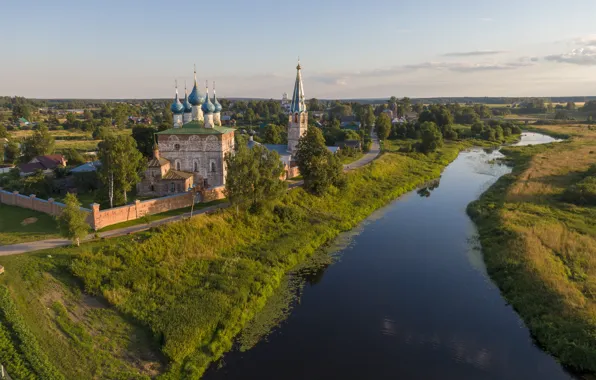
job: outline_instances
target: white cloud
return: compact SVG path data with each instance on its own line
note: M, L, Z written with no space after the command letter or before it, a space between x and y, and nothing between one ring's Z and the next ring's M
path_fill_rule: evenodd
M553 62L588 66L592 66L596 65L596 48L589 45L585 46L587 47L576 48L567 53L559 54L554 54L544 57L545 60ZM595 46L596 45L596 41L594 41Z
M523 67L532 66L534 63L530 61L524 61L520 60L515 62L495 63L484 63L462 62L428 62L405 66L406 68L414 70L425 69L446 70L465 73L468 72L489 71L502 70L511 70Z
M496 55L504 53L506 53L506 51L487 50L477 50L479 51L459 52L454 52L443 54L443 56L448 57L470 57L477 56Z

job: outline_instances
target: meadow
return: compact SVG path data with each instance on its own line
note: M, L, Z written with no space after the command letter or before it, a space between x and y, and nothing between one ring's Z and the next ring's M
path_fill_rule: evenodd
M199 378L210 364L231 348L235 338L265 305L289 271L344 231L352 229L375 210L408 191L438 176L444 167L458 156L459 150L473 145L472 141L449 143L439 151L432 154L387 152L371 164L349 174L346 189L333 189L322 197L313 196L298 188L290 191L274 205L257 214L241 213L228 209L159 227L141 234L85 244L78 248L63 248L26 255L0 258L0 262L7 270L0 283L8 288L11 298L43 351L48 352L48 359L66 378L113 377L122 372L120 379L158 375L163 379ZM85 364L71 367L77 360ZM28 357L19 355L25 365ZM66 312L55 301L65 306ZM108 366L106 360L114 357Z
M32 210L22 208L3 204L0 204L0 245L7 245L39 240L55 238L59 237L58 225L52 216Z
M502 150L514 167L513 173L503 177L477 201L468 206L468 212L478 226L486 264L491 277L528 326L537 342L565 365L583 373L596 373L596 205L577 202L568 195L570 190L586 178L596 161L596 130L586 126L544 126L537 129L554 137L569 136L567 141L554 144L525 147L509 147Z

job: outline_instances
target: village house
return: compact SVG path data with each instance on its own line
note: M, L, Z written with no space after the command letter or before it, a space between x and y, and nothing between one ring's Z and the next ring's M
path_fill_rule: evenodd
M65 167L67 163L65 157L59 154L50 155L38 156L34 158L27 163L22 164L18 165L19 170L21 176L25 176L33 174L37 171L40 170L47 174L53 173L51 172L58 167Z

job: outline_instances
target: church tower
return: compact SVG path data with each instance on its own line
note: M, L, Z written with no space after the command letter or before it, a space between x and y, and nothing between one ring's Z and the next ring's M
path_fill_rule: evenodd
M200 93L198 88L196 72L196 66L194 72L194 85L190 95L189 94L188 100L191 105L191 120L196 121L202 122L204 119L202 108L201 108L204 101L203 97Z
M297 74L290 109L288 129L288 150L291 154L296 152L299 139L306 133L308 126L308 113L306 107L305 99L301 75L301 67L300 62L298 62L297 69Z
M175 97L173 103L172 103L170 108L172 112L173 116L173 124L174 128L178 128L182 126L183 122L183 118L184 108L183 104L180 102L178 94L177 81L176 82L176 88Z

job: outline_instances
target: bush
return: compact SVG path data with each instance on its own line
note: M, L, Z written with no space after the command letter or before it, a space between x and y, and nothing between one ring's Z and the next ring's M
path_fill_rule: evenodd
M562 195L562 200L566 202L571 203L582 206L596 206L596 176L590 176L586 178L568 188Z

